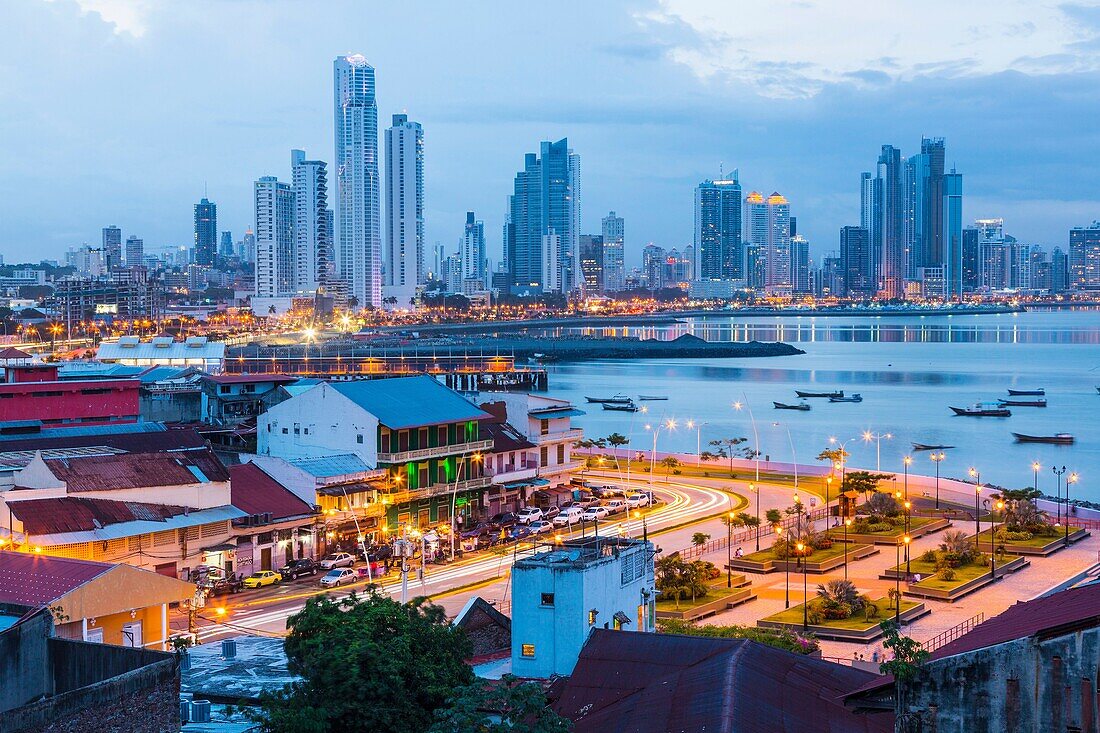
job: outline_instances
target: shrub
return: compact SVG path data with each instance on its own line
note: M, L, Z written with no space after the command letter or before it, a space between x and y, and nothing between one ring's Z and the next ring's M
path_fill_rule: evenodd
M869 524L869 532L892 532L896 528L891 522L886 521Z
M672 619L657 619L657 629L661 632L713 638L745 638L798 654L810 654L820 649L817 640L811 636L804 637L787 629L767 629L734 625L727 626L709 625L698 626L691 622Z
M955 580L957 576L956 571L950 567L946 567L938 572L941 579L948 582Z
M921 561L926 563L935 564L938 558L935 550L929 549L924 552L920 557Z
M1028 531L1003 531L998 533L997 538L1002 541L1012 542L1013 541L1026 541L1032 539L1034 535Z
M870 532L870 523L866 520L861 518L854 521L850 528L850 532L856 534L865 534Z
M823 611L817 603L812 603L812 601L807 610L807 621L811 624L819 624L824 620L825 616Z
M820 534L812 541L811 546L816 550L825 550L829 549L834 545L833 540L826 535Z
M851 606L845 603L823 603L821 605L821 611L822 615L825 619L836 620L844 620L850 618L853 614L853 610Z
M937 570L948 568L955 568L966 563L969 559L967 555L945 551L940 553L936 566Z
M888 516L892 517L897 516L900 512L900 508L894 497L886 493L877 492L870 497L867 503L869 511L873 514Z
M971 543L965 532L958 530L948 530L943 533L940 548L943 552L953 553L957 555L964 555L968 553L971 547Z

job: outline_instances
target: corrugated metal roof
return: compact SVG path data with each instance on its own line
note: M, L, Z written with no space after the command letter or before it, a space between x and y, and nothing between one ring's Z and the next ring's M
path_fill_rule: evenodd
M258 514L271 513L276 521L285 518L313 514L313 507L300 499L289 490L254 463L246 463L229 467L231 482L231 500L233 505L247 514Z
M11 551L0 551L0 602L35 607L46 606L91 580L111 570L114 566L106 563L45 556Z
M419 376L332 383L331 387L377 418L381 424L392 429L401 429L429 425L488 419L489 415L456 392L441 384L430 376Z
M296 382L298 378L292 375L280 374L234 374L232 375L204 375L203 379L216 384L236 384L259 383L289 383Z
M41 545L56 545L100 541L201 525L220 521L239 519L249 515L235 507L227 505L200 510L194 510L166 517L161 521L153 521L137 519L130 521L122 521L95 529L74 531L58 531L50 533L38 534L31 533L33 541ZM13 507L17 504L26 504L32 501L59 501L73 499L77 497L66 497L61 499L51 500L30 500L23 502L9 502L8 506ZM87 499L100 505L111 500L102 500ZM133 502L115 502L117 503L134 504Z
M531 410L528 415L540 419L551 419L587 415L585 411L569 406L571 407L553 408L547 408L536 410Z
M186 342L173 341L169 339L155 339L150 342L136 342L121 337L118 341L109 342L105 341L100 344L97 351L97 359L103 361L132 360L137 359L163 361L174 359L223 359L226 347L225 343L190 339Z
M66 482L67 492L86 492L229 481L229 472L209 447L202 449L169 453L127 453L97 456L47 459L46 463L51 472L60 480Z
M291 459L287 462L318 478L322 478L359 473L370 472L375 469L370 466L357 454L349 453L309 458Z
M100 500L77 497L56 497L8 502L13 515L23 523L25 532L34 535L93 530L124 522L137 521L149 521L162 522L185 511L184 507L178 506L109 500Z

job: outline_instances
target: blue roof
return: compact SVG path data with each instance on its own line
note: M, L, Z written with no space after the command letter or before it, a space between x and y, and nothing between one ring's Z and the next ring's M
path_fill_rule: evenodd
M290 459L288 462L314 476L320 478L372 471L372 467L368 466L361 457L353 453L349 453L311 458Z
M447 423L487 419L491 417L461 395L440 383L429 375L408 377L375 379L362 381L332 383L333 388L378 419L381 424L391 429L400 429Z
M162 365L144 368L135 368L140 370L145 369L146 371L140 375L140 381L145 384L163 380L178 378L184 376L192 371L190 367L167 366Z
M93 435L113 435L137 433L155 433L164 432L168 429L160 422L139 422L137 423L127 423L85 426L43 428L40 432L5 435L0 435L0 441L16 441L41 438L62 438ZM40 422L38 421L22 421L26 422Z
M292 384L281 385L283 389L292 396L296 396L320 384L323 380L315 378L303 378Z

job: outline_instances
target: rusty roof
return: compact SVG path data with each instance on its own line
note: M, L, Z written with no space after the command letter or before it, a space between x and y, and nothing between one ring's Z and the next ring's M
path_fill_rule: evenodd
M229 472L209 447L200 450L166 453L128 453L82 457L50 458L45 461L51 472L60 480L65 482L69 493L165 486L173 486L225 481L229 480Z
M93 579L111 570L114 566L107 563L46 556L12 551L0 551L0 602L26 606L41 607L47 605Z
M6 436L0 444L0 451L22 451L77 447L104 446L128 452L148 452L188 450L206 447L206 441L192 428L148 431L146 423L134 423L125 427L133 431L119 430L124 426L116 426L111 430L105 430L103 426L97 426L97 430L90 432L80 428L47 428L40 434L34 434Z
M231 504L249 515L271 513L274 521L287 518L314 514L314 508L301 499L254 463L230 466L229 470L231 485Z
M203 380L218 384L268 383L290 383L298 381L298 377L292 375L282 374L234 374L204 375Z
M845 709L837 697L875 678L873 674L743 639L723 639L594 629L583 649L572 675L555 691L554 710L573 721L575 733L668 733L672 731L720 733L873 733L893 731L892 716L858 715Z
M8 507L14 516L23 523L24 531L32 535L48 535L93 530L124 522L137 521L164 521L170 517L182 514L187 510L180 506L75 497L69 496L8 502Z

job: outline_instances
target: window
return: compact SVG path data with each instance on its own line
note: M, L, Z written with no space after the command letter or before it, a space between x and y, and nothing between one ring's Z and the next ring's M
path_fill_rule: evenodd
M545 606L554 606L554 593L541 593L540 605Z
M558 464L565 464L565 444L558 444L557 449L557 460Z
M282 434L286 435L289 431L287 430L289 429L285 427L281 429Z
M525 658L535 658L535 644L521 644L521 656Z
M548 447L544 446L540 448L540 466L548 466Z
M300 424L298 423L294 423L293 429L295 435L299 435L301 431Z
M357 434L356 437L356 441L359 445L364 443L364 436L361 434Z
M547 435L549 432L549 419L541 419L540 422L540 435Z

